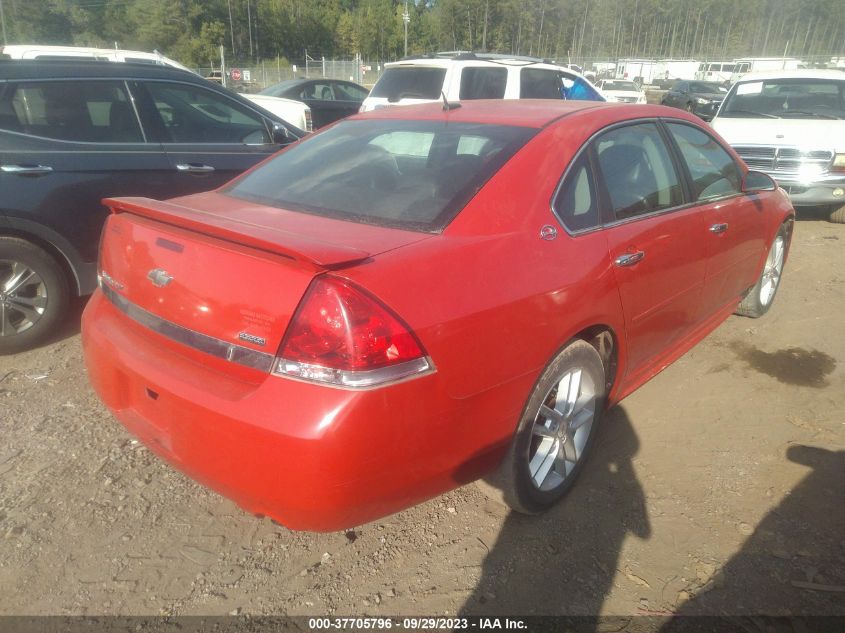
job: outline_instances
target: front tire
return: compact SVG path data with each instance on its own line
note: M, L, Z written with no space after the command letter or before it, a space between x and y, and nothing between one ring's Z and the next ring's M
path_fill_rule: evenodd
M498 471L488 479L488 484L501 492L502 500L515 511L527 514L535 514L545 511L562 498L572 487L592 449L606 402L606 376L601 358L595 348L585 341L578 340L568 345L545 369L534 388L519 423L515 437Z
M754 286L749 290L736 310L736 314L753 318L759 318L767 312L773 303L782 275L786 253L789 247L790 237L790 231L787 224L783 224L780 228L771 245L760 277Z
M12 237L0 237L0 354L9 354L30 349L42 341L54 330L56 325L66 312L69 298L68 284L61 268L54 258L40 248L25 240Z

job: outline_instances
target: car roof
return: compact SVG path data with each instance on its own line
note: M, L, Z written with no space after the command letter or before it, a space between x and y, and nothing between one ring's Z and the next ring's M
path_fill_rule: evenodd
M84 78L145 78L178 79L184 81L192 81L206 86L209 82L192 72L156 64L87 60L72 61L22 60L0 60L0 80Z
M459 55L455 57L424 57L404 59L399 61L386 63L384 69L421 67L448 68L454 66L535 68L540 69L562 71L578 76L582 76L580 72L570 67L547 60L504 55L493 58Z
M787 71L781 70L759 71L743 75L739 82L756 81L771 79L796 79L800 78L809 79L845 80L845 71L836 69L800 69Z
M457 122L508 125L522 127L541 128L566 115L598 108L615 108L619 105L600 101L519 100L493 99L491 100L473 100L460 102L461 107L444 111L442 102L382 108L349 117L354 119L433 120L441 119Z

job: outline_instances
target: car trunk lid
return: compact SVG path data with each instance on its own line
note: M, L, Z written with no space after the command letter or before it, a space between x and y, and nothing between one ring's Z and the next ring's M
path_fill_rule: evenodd
M108 199L103 202L114 212L106 224L100 258L101 285L106 296L121 310L146 327L183 344L224 359L268 371L291 318L314 277L320 273L362 263L378 254L430 236L422 234L317 217L231 200L227 207L220 194L204 194L169 202L137 198Z

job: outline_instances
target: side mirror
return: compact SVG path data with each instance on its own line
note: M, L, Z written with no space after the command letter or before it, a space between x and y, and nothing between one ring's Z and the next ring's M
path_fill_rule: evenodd
M287 145L297 140L289 131L285 126L275 123L272 129L272 139L273 143L281 145Z
M769 191L773 191L777 190L778 186L774 180L768 175L762 172L752 170L747 172L743 182L742 190L746 193Z

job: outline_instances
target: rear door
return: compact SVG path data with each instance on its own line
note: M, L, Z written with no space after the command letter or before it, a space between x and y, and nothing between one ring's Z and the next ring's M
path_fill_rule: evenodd
M122 80L84 80L24 81L5 84L0 97L0 208L12 224L35 223L58 235L57 243L66 240L83 262L95 262L100 231L107 212L100 202L106 196L173 195L168 186L170 167L160 144L151 139L141 126L126 82Z
M656 122L646 121L617 127L605 132L594 141L593 147L605 194L606 231L609 251L623 306L627 333L629 373L643 369L692 329L698 321L705 270L704 216L698 209L686 207L682 180Z
M205 191L218 187L277 151L280 146L272 142L267 120L259 113L227 95L195 84L170 81L138 81L132 87L142 105L141 113L150 128L159 138L165 150L170 168L169 197Z

